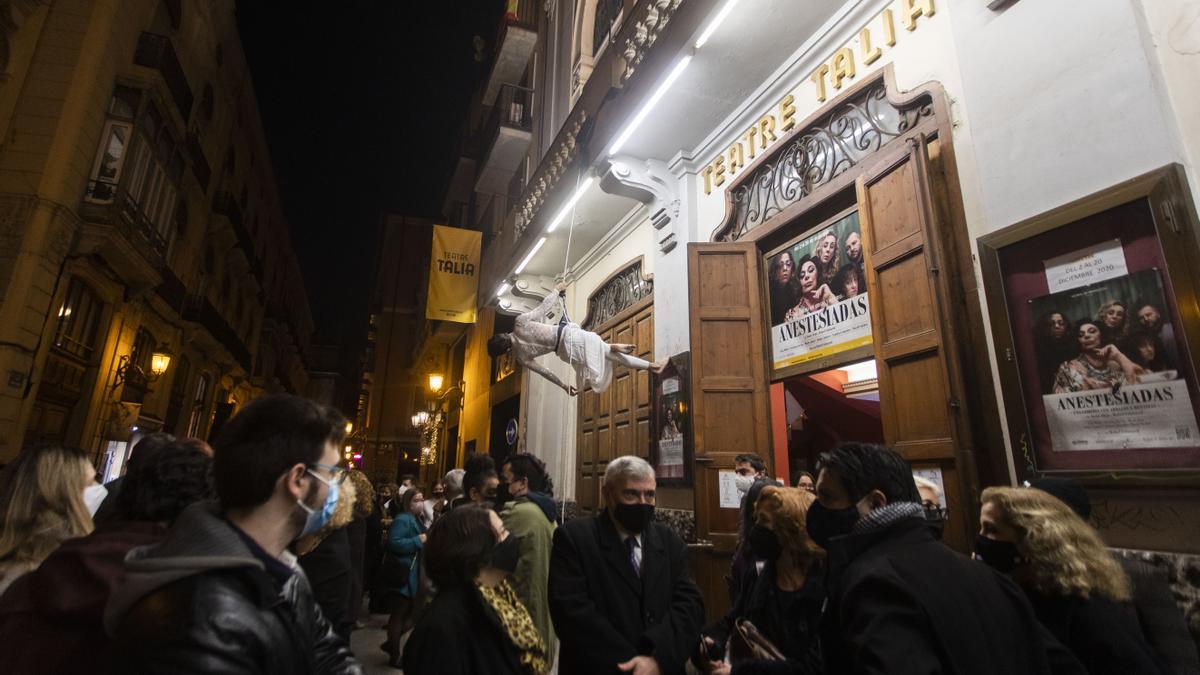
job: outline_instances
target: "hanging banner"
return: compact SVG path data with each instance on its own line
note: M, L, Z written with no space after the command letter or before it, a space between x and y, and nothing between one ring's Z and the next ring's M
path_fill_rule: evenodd
M435 225L434 228L426 310L426 318L464 323L474 323L476 319L477 296L481 249L481 232Z

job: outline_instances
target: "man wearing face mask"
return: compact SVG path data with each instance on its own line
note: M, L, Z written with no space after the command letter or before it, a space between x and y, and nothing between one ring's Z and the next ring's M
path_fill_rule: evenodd
M1082 666L1041 626L1020 589L1004 577L937 542L928 528L909 464L893 450L872 444L844 443L821 457L816 488L817 499L806 515L808 535L829 552L828 600L820 631L826 673L949 673L996 674L1083 673Z
M336 466L346 420L336 411L293 395L274 395L254 400L226 424L215 444L214 481L219 504L196 504L186 509L167 532L162 544L133 550L127 558L125 584L113 594L105 611L105 627L113 637L113 672L234 673L361 673L361 668L320 611L307 580L286 546L300 536L318 531L331 517L345 472Z
M602 492L605 508L596 517L575 519L564 524L555 532L549 572L549 607L560 642L560 672L576 675L630 673L637 675L683 674L687 658L698 641L703 614L702 597L686 568L686 546L672 530L653 521L657 482L652 468L645 460L629 455L613 459L606 468Z

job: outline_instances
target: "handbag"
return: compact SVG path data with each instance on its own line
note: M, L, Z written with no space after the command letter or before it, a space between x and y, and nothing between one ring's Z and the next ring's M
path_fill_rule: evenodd
M760 632L752 622L744 618L735 621L733 634L730 639L730 654L732 663L749 660L784 661L786 657L779 648Z

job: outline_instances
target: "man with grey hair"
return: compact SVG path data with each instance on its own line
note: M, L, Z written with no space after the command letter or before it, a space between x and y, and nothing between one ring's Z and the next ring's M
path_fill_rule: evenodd
M607 465L602 492L604 507L595 517L575 519L558 528L554 534L549 573L549 607L560 642L560 672L578 674L627 672L637 675L676 675L684 673L685 663L698 639L703 616L702 594L687 572L686 547L674 530L653 521L656 496L656 479L652 467L642 458L626 455L613 460Z

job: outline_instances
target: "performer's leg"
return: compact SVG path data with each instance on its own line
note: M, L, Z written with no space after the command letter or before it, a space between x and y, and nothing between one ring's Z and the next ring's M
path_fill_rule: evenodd
M616 351L610 349L606 354L606 358L610 361L637 370L645 370L650 368L650 363L632 355Z

